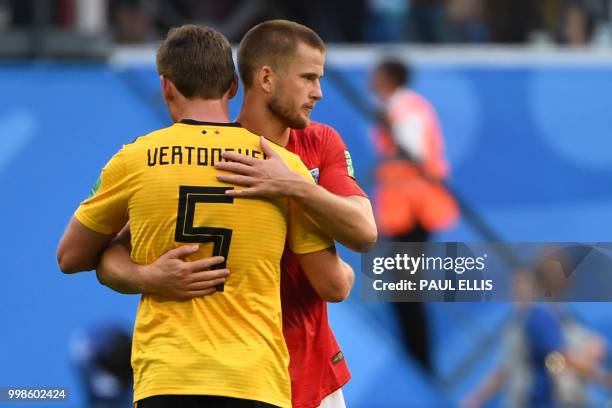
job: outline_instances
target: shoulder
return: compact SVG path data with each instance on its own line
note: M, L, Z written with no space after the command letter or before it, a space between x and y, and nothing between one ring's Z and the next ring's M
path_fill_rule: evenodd
M169 126L164 128L158 129L146 134L137 137L129 143L123 145L122 150L126 150L137 149L157 140L161 137L165 136L168 134L173 133L173 126Z
M429 102L425 96L411 89L403 88L404 89L397 90L391 97L389 101L389 105L392 106L410 105L415 106L431 106L430 102Z
M336 129L329 125L313 121L304 129L304 130L315 136L323 138L336 137L340 137Z
M111 160L111 162L119 164L120 163L127 163L132 161L143 154L147 154L147 151L160 144L160 141L167 140L169 135L173 134L177 130L172 126L169 127L158 129L143 135L137 137L130 142L125 144L116 152Z
M336 144L344 144L340 135L336 129L329 125L313 121L304 129L294 130L301 143L321 145Z
M248 142L253 142L258 144L261 136L254 133L250 131L243 127L233 127L228 129L232 130L237 135L238 135L242 138L246 138L250 141ZM273 145L274 146L278 146L270 141L269 144Z
M287 163L293 163L297 162L301 163L301 159L298 155L275 143L271 141L266 139L270 147ZM258 141L260 136L257 136Z
M410 104L416 107L424 110L433 112L434 108L431 102L423 95L415 91L411 90L406 90L406 97Z

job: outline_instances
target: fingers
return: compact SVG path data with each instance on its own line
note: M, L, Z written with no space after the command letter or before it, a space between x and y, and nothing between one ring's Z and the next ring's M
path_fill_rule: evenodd
M206 271L192 274L192 278L193 282L188 285L181 293L176 295L180 300L188 300L192 298L209 295L215 293L218 285L223 285L226 281L226 279L229 274L229 270L225 269L220 270Z
M231 172L239 175L250 176L256 175L258 172L254 167L240 163L234 162L217 162L214 167L218 170Z
M198 245L184 245L177 248L171 250L165 253L162 257L173 259L183 259L188 256L193 254L198 251L199 247Z
M278 157L279 155L271 146L269 142L263 137L260 137L260 146L263 150L264 154L270 158Z
M240 163L250 166L254 164L255 164L258 159L245 155L233 152L231 152L223 151L221 155L222 158L229 161Z
M195 272L190 275L188 279L189 283L209 281L214 279L225 278L230 274L229 269L215 269L217 270L205 271Z
M197 291L204 290L212 288L214 288L218 285L224 284L226 282L226 278L224 277L220 277L220 278L209 280L197 282L195 282L189 285L188 290L189 291Z
M236 185L238 186L249 187L255 184L256 179L252 177L239 175L219 174L217 176L217 180L224 183ZM229 191L225 192L229 194Z
M261 197L266 195L261 191L254 187L253 188L237 189L232 190L228 190L226 191L226 195L234 197L246 198L257 197Z
M195 272L203 271L208 269L213 266L224 262L224 257L220 256L211 257L197 260L189 262L190 271Z

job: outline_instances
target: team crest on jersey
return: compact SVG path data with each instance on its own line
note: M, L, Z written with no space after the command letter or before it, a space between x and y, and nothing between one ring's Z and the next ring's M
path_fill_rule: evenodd
M345 149L344 153L346 161L347 167L347 171L350 177L355 178L354 169L351 156L349 151Z
M309 170L316 184L317 183L318 185L319 181L319 176L320 172L319 168L314 168Z

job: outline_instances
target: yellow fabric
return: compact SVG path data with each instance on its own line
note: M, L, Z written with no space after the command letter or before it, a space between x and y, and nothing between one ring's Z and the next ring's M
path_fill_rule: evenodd
M74 215L88 228L105 234L118 232L129 219L132 237L132 258L139 264L149 264L170 249L218 233L219 249L229 240L227 265L231 272L223 292L183 302L172 301L152 296L142 296L135 325L132 358L135 380L135 401L154 395L173 394L216 395L256 400L284 407L290 407L290 383L288 371L288 354L282 332L280 296L280 260L286 240L296 253L316 252L334 244L304 216L290 207L287 199L267 200L235 199L231 202L213 202L227 200L222 192L203 188L228 186L215 180L217 172L212 165L219 160L221 151L231 149L263 159L258 137L242 128L216 124L200 125L178 123L145 136L122 148L102 170L100 187L93 196L82 203ZM272 145L291 169L312 180L308 171L297 156L280 147ZM202 243L197 258L209 256L213 253L213 243ZM231 238L225 232L202 230L203 226L231 230ZM180 186L195 186L195 190L183 187L183 201L179 200ZM191 226L190 213L194 214Z

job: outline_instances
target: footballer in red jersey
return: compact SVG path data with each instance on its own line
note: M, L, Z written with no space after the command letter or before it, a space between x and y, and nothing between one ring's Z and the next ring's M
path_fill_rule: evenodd
M351 378L345 359L328 322L327 311L327 303L320 298L298 265L294 254L286 247L283 255L281 267L281 296L283 315L283 332L290 354L290 373L292 384L292 402L294 408L316 408L324 398L340 388ZM344 143L337 132L333 128L312 121L308 127L298 130L292 129L286 148L300 157L318 184L330 192L342 196L367 196L355 181L350 155Z
M226 150L214 167L223 171L216 177L220 181L238 186L225 192L237 198L271 199L286 198L299 207L329 236L350 249L361 252L366 251L374 245L377 235L371 204L354 179L351 157L337 133L331 127L310 122L310 113L323 95L320 84L325 61L325 45L316 33L303 25L284 20L273 20L256 25L243 37L238 50L238 65L244 88L243 105L237 121L252 133L263 135L260 146L268 160L261 160ZM337 302L347 298L353 283L354 273L348 264L331 273L313 275L296 267L292 254L284 253L281 279L284 334L290 355L289 371L292 377L292 406L299 408L343 408L344 404L341 388L350 378L344 357L328 325L326 301ZM148 266L145 285L138 280L146 277L131 262L126 246L116 245L105 252L98 268L99 279L115 290L139 292L148 287L158 295L188 300L193 286L214 296L215 286L239 271L230 271L229 276L210 269L223 260L210 258L204 269L195 264L206 261L181 262L198 249L183 247L170 251ZM318 185L289 170L266 139L299 155L307 166Z

